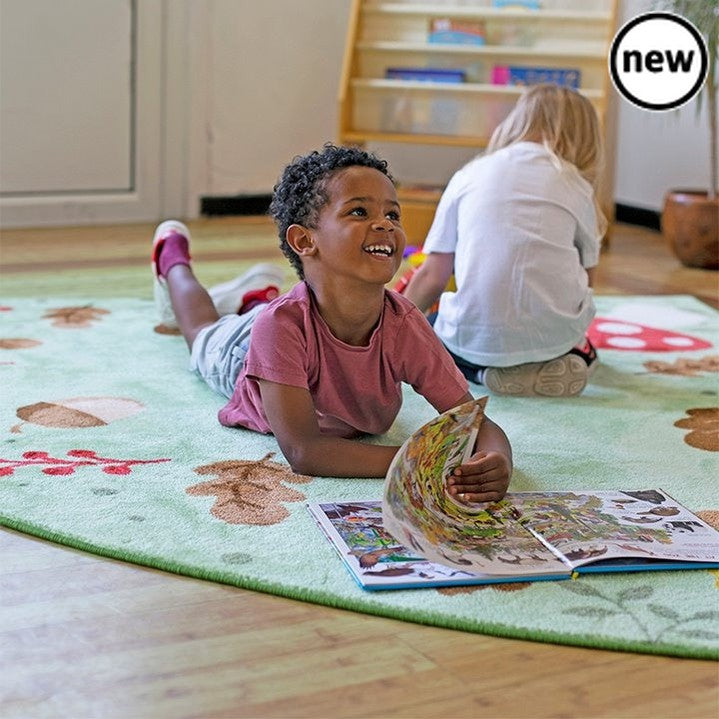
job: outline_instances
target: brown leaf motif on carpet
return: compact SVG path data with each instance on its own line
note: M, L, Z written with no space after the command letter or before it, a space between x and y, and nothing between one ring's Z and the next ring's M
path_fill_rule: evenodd
M178 336L182 333L178 327L171 327L167 325L163 324L158 324L152 329L156 333L166 335Z
M692 430L684 436L684 441L692 447L708 451L719 451L719 407L709 407L707 408L694 408L686 410L687 417L674 422L674 426L684 429Z
M532 586L532 582L509 582L507 583L497 583L481 585L456 586L452 587L442 587L437 589L437 592L443 595L450 596L465 594L469 594L477 591L481 591L487 589L493 589L505 592L512 592L524 590Z
M648 372L660 374L685 376L690 377L699 376L703 373L712 373L719 372L719 355L708 355L701 358L691 359L681 358L672 363L655 360L645 362L644 365Z
M214 496L218 497L210 510L213 516L230 524L269 525L282 522L290 514L281 502L297 502L305 499L305 495L295 489L285 486L283 482L298 484L311 482L313 478L309 476L294 474L288 466L271 461L272 451L259 460L225 460L197 467L193 470L200 475L216 475L217 479L196 484L185 489L188 494L196 496Z
M42 344L42 342L37 340L26 338L0 338L0 349L9 350L33 348Z
M131 416L143 409L144 405L133 399L121 397L75 397L48 402L39 402L17 408L16 414L23 422L12 427L10 431L14 433L19 433L24 423L30 423L46 427L61 428L80 428L104 426L114 421Z
M719 509L710 509L706 510L703 510L696 512L696 515L705 522L711 526L719 531Z
M85 306L65 307L47 310L43 317L45 319L51 319L53 326L65 328L83 328L90 327L93 322L101 320L102 315L110 314L110 310L94 307L90 305Z

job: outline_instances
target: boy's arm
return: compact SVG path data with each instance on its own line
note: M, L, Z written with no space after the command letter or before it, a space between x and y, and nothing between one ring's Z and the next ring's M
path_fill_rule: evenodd
M398 447L374 445L321 434L309 390L259 379L259 386L266 417L282 451L294 472L314 476L353 477L384 477Z
M474 453L468 462L457 468L447 481L449 493L462 501L473 502L497 501L506 495L513 469L512 450L508 438L501 428L485 415L475 442ZM468 392L463 402L472 400L472 395Z
M419 308L422 312L426 312L439 297L445 288L452 274L454 265L454 253L437 253L431 252L411 278L403 294Z

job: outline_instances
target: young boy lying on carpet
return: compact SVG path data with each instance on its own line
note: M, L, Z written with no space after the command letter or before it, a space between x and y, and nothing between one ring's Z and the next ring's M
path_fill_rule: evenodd
M291 161L275 187L270 211L278 227L280 247L302 280L287 293L277 298L277 288L264 286L272 275L262 266L208 294L192 273L190 261L188 228L176 221L163 222L154 233L152 262L155 275L155 296L164 324L175 319L191 351L190 366L214 389L230 399L219 413L220 423L273 434L295 473L330 476L384 476L398 448L350 441L360 435L384 433L390 428L402 405L401 382L407 382L440 412L471 400L467 382L421 313L410 301L384 288L399 268L405 244L396 192L385 161L360 149L329 146ZM493 501L505 495L512 470L512 449L501 427L485 417L471 459L456 470L450 481L450 493L468 502ZM221 316L215 304L229 312Z

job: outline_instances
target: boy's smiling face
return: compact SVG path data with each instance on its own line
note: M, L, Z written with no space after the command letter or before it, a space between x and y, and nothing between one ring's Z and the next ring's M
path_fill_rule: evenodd
M325 190L328 200L319 212L314 228L306 228L308 247L301 255L305 256L305 270L309 269L308 260L312 263L314 271L333 274L337 278L343 276L383 285L390 281L398 270L406 243L406 238L400 220L400 208L394 186L388 177L378 170L361 166L351 166L336 172L326 183Z

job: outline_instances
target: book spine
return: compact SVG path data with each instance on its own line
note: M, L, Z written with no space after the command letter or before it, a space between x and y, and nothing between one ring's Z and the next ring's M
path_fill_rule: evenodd
M537 10L541 8L541 4L540 0L493 0L493 7L497 8L517 10L515 9L532 10Z
M493 66L491 80L494 85L532 85L540 83L550 83L574 89L579 89L581 81L581 70L574 68L555 68L524 66Z
M460 83L464 82L465 76L465 72L461 70L438 68L391 67L386 69L385 76L387 79L391 79L449 83Z

